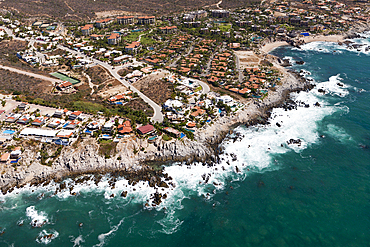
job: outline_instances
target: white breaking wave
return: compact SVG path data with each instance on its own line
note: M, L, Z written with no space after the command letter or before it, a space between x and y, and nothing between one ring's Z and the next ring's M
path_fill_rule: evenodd
M35 208L35 206L28 206L26 210L26 216L30 218L31 220L30 225L34 227L41 227L48 222L47 214L45 212L41 211L38 212Z
M80 246L82 246L80 245L86 241L84 240L82 235L77 236L79 237L73 238L72 236L71 242L73 243L73 247Z
M326 42L320 41L307 43L303 45L299 48L294 47L292 50L297 50L312 51L324 53L330 53L334 54L338 53L339 54L346 50L347 51L354 52L359 54L363 54L370 55L370 38L367 36L362 36L365 38L350 39L347 41L355 42L348 46L344 44L340 45L338 43L334 42Z
M331 76L328 81L320 83L321 84L317 85L315 89L312 91L318 93L318 89L322 89L327 93L341 97L344 97L348 95L350 91L346 90L350 87L342 82L343 80L340 76L339 74L335 76Z
M59 233L55 230L44 230L40 232L38 238L37 237L36 242L44 244L49 244L51 241L59 236Z
M117 180L113 189L109 184L109 176L105 176L97 186L92 179L76 185L71 179L64 181L68 184L73 184L73 190L66 189L56 194L55 199L62 200L71 197L71 193L82 194L93 192L103 194L105 202L109 204L116 200L122 201L119 206L124 207L129 203L139 203L149 210L162 210L166 212L165 217L157 222L162 228L160 232L171 234L179 230L183 222L175 213L183 208L182 201L194 195L204 197L207 202L212 203L212 198L217 192L225 189L229 181L240 181L245 179L249 174L277 169L284 164L279 164L278 155L290 152L298 153L320 140L318 132L318 122L327 116L344 108L340 106L331 106L325 101L326 97L317 90L321 88L332 95L343 97L347 96L349 86L345 85L339 75L331 76L327 82L318 83L314 89L309 92L292 93L293 101L304 102L295 109L286 111L282 108L272 109L270 124L253 126L248 128L241 126L234 130L244 137L234 142L230 139L223 142L224 152L220 157L222 159L220 163L209 166L198 163L190 165L176 164L164 168L164 172L171 176L174 185L167 188L158 188L159 193L168 195L166 199L162 199L162 203L157 206L153 206L152 194L157 190L149 186L148 182L139 182L134 186L128 184L128 180L122 178ZM48 222L46 213L36 211L33 205L27 208L27 216L31 219L31 223L44 224ZM127 217L122 219L105 233L101 233L98 237L99 242L96 246L103 246L109 238L117 232ZM51 195L59 185L51 182L48 186L39 188L38 191L48 191ZM74 246L81 245L84 236L78 236L73 240ZM35 190L35 187L27 187L16 190L17 192ZM120 197L121 191L127 191L127 197ZM90 216L94 212L89 212Z

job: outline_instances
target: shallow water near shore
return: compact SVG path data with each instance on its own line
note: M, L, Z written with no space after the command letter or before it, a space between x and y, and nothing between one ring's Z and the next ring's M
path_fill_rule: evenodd
M75 185L73 190L78 196L72 196L69 191L53 195L56 186L51 184L43 188L23 188L5 196L0 196L0 246L200 246L367 246L370 241L370 185L369 181L370 169L370 73L369 69L370 57L366 52L348 50L334 43L315 42L305 45L300 49L281 47L271 53L281 57L289 57L294 61L305 60L305 65L294 65L293 70L310 72L305 75L314 79L317 85L312 91L291 94L295 102L303 102L294 109L286 111L282 108L273 109L268 125L236 128L230 139L226 139L222 144L225 149L222 162L211 167L195 164L188 166L177 164L166 166L165 170L173 179L175 186L159 192L169 195L158 208L150 206L150 195L156 191L143 182L131 187L124 178L119 180L113 190L109 185L108 176L96 186L92 181L81 185ZM126 198L120 196L121 191L129 191ZM355 40L366 43L370 40ZM149 207L144 206L149 199ZM238 136L236 142L231 138Z

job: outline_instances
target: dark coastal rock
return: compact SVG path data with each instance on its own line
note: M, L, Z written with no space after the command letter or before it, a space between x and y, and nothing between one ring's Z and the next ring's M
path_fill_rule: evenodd
M281 124L277 122L276 125L279 127L281 127Z
M319 102L317 102L313 105L319 107L321 106Z
M126 197L128 192L126 191L122 191L121 196L122 197Z
M318 92L325 94L327 92L325 90L320 88L319 90L318 88Z
M298 139L297 140L293 139L289 139L291 140L287 141L288 146L289 145L293 144L297 144L299 147L301 144L302 140Z
M280 65L283 67L288 67L293 65L291 64L289 59L283 59L282 61L284 62Z
M306 62L303 61L296 61L296 64L302 65Z
M230 154L231 157L233 162L237 160L237 156L233 153Z

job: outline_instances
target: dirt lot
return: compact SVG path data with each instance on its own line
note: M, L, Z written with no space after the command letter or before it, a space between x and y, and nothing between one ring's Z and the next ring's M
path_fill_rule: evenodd
M90 76L92 84L99 85L104 83L108 80L113 79L113 78L108 71L104 68L100 66L93 66L95 67L91 67L85 72Z
M235 54L239 57L240 65L240 69L255 67L257 67L258 66L260 62L260 58L252 51L235 51Z
M140 98L135 98L137 99L131 100L128 104L124 105L134 110L140 110L144 111L144 112L148 117L152 117L153 115L153 109L145 102Z
M116 85L112 84L113 86L111 87L107 86L98 92L98 95L105 99L106 99L112 96L116 95L120 93L122 93L128 90L127 88L120 83ZM117 81L118 83L118 80L114 80ZM109 86L109 83L108 84Z
M134 88L135 87L151 99L156 103L160 105L164 103L166 100L170 98L172 93L174 92L174 88L172 83L166 82L161 79L165 76L164 72L158 74L154 74L147 76L133 84Z
M6 70L0 69L0 88L5 94L16 92L23 92L27 95L32 95L42 93L50 93L53 87L53 85L48 81L38 79L17 73Z

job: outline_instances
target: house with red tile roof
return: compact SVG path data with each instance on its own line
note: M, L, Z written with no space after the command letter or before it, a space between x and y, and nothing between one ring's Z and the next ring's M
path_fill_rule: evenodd
M193 109L197 110L193 112L190 114L190 115L194 117L197 117L201 115L205 114L206 111L205 110L200 108L199 106L195 106Z
M177 31L177 26L164 26L166 27L162 27L158 28L164 33L167 34L172 33L176 31Z
M132 52L130 53L135 52L136 52L139 47L140 47L141 43L137 41L138 42L133 42L130 44L126 45L125 49L126 51L127 52Z
M128 134L132 132L133 131L131 125L130 121L128 120L123 123L124 124L119 125L117 129L119 134Z
M62 91L72 88L72 83L68 81L64 81L64 82L58 85L57 88L57 89Z
M99 28L102 28L111 23L112 23L113 19L109 18L105 18L107 19L103 19L95 22L95 26Z
M87 24L83 27L81 27L81 31L84 36L86 36L90 35L94 28L93 24Z
M138 24L154 24L155 22L155 16L141 16L143 17L138 17Z
M142 135L144 135L149 134L154 132L155 130L154 126L153 126L149 124L138 128L137 129L138 133Z
M117 17L117 22L120 24L127 25L125 24L130 24L134 23L134 16L123 16L121 17Z
M108 40L108 44L113 45L115 45L119 43L121 39L120 34L116 33L112 33L107 39Z

